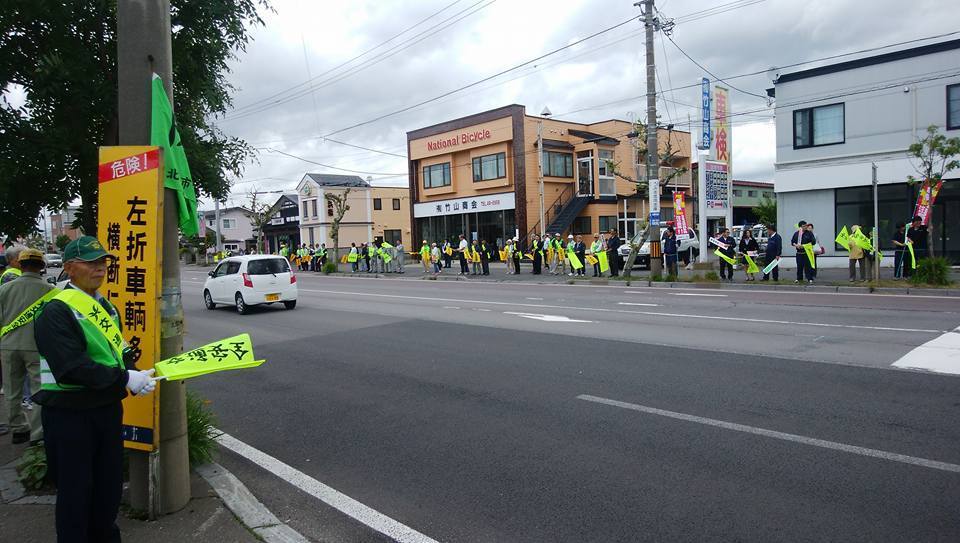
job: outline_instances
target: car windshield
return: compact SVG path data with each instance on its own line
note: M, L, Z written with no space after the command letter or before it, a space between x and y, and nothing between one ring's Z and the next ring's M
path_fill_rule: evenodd
M286 260L282 258L274 258L270 259L249 260L247 267L247 273L251 275L263 275L283 273L287 273L289 270Z

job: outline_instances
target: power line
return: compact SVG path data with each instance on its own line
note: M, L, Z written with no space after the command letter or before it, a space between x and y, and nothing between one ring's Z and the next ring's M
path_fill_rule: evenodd
M691 22L717 15L752 5L764 2L766 0L739 0L733 2L719 5L715 7L684 14L672 20L677 24Z
M256 148L259 150L265 150L269 152L277 153L283 155L299 160L327 168L353 173L371 175L396 176L405 175L407 174L401 174L378 172L373 172L356 170L334 166L318 162L268 147L266 148Z
M568 49L593 38L599 36L636 20L637 16L632 16L624 21L571 43L487 77L453 90L444 93L435 97L401 109L379 116L375 118L339 129L324 136L327 137L362 126L368 125L383 119L388 118L415 108L478 85L482 83L523 67L564 50Z
M723 82L733 89L745 94L759 98L767 102L768 97L738 88L732 84L716 75L694 59L681 48L673 39L669 34L664 33L665 37L687 58L694 64L717 80Z
M393 49L381 53L354 66L339 74L334 75L307 88L285 97L275 100L270 103L252 107L245 111L236 112L225 117L225 121L234 120L256 114L311 94L320 89L331 85L366 69L415 45L489 6L498 0L480 0L467 8L431 27L395 45ZM326 74L333 70L327 70ZM449 21L449 24L443 25ZM484 2L486 3L477 7Z
M364 56L390 42L400 36L462 1L463 0L455 0L440 10L433 13L420 21L374 46L347 60L327 70L315 77L310 77L305 81L271 95L236 108L232 111L237 111L247 109L293 90L309 84L312 81L336 70Z

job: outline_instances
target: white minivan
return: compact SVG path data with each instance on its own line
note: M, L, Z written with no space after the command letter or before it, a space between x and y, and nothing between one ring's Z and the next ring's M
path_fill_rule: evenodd
M225 258L214 270L209 272L204 286L203 295L206 308L212 310L219 304L234 305L238 313L247 314L251 306L281 302L288 310L296 307L298 293L296 277L287 260L283 257L270 255L249 255Z

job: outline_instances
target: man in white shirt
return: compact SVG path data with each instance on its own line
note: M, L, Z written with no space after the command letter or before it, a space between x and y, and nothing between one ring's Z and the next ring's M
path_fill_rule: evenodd
M459 237L458 254L461 270L459 275L467 275L469 272L467 261L467 252L469 249L469 245L462 233Z

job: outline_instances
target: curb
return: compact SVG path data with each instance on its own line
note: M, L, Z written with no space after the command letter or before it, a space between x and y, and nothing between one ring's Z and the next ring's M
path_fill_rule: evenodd
M210 463L194 469L214 490L224 503L247 528L268 543L310 543L306 538L282 522L259 501L247 488L244 484L231 473L217 463Z

